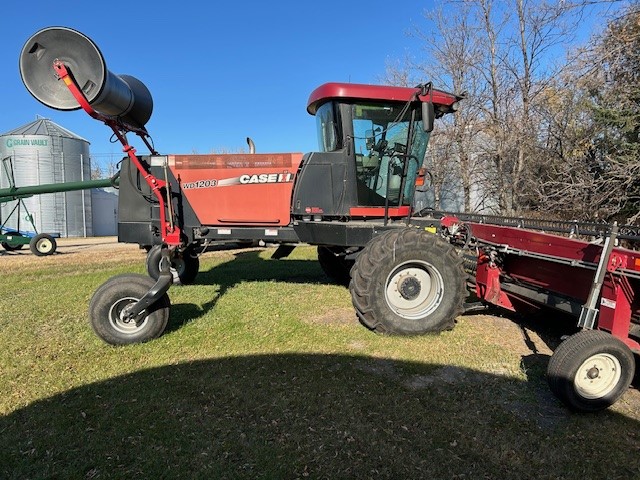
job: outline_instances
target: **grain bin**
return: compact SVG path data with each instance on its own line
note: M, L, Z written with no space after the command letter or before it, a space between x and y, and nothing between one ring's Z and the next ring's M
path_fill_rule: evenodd
M89 180L91 171L89 151L89 142L48 119L40 118L33 122L0 135L0 158L11 157L16 187L43 184ZM33 216L35 225L39 232L57 233L63 236L92 236L91 193L85 190L38 195L23 200ZM13 209L14 201L0 206L0 214L4 220ZM9 184L5 171L0 173L0 188L7 188ZM6 226L16 228L13 219ZM28 224L21 221L21 225Z
M91 189L92 206L93 214L93 225L92 223L93 236L113 236L117 235L118 210L118 200L117 189L112 187L106 188L95 188Z

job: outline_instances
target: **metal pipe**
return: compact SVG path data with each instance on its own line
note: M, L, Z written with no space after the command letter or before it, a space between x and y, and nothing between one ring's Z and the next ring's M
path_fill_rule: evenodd
M249 147L249 153L251 154L255 154L256 151L254 142L253 141L249 136L248 138L247 136L246 141Z
M107 179L103 179L82 181L36 185L20 187L12 187L0 189L0 202L6 202L41 194L74 191L95 188L114 187L119 184L119 174L114 175L116 176Z

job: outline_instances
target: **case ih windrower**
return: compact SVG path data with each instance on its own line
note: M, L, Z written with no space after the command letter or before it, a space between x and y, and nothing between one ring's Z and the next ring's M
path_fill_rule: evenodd
M619 234L617 226L532 221L474 215L414 214L412 200L434 119L454 111L461 97L434 89L428 84L413 88L330 83L313 91L306 110L316 116L321 152L304 154L159 155L151 145L145 126L153 107L149 91L136 78L109 73L99 49L89 38L71 29L56 27L40 31L27 41L20 60L22 78L29 91L44 104L64 111L80 108L112 129L127 155L121 166L119 206L119 241L153 246L146 260L149 277L130 274L113 277L95 291L89 309L90 323L99 337L112 345L147 341L164 333L171 305L166 293L176 278L188 284L198 273L198 253L214 240L262 240L280 244L275 256L282 257L298 243L317 245L320 264L331 277L348 283L356 312L363 325L380 333L419 334L450 329L463 309L468 277L462 258L474 253L472 283L480 300L517 312L532 306L550 307L576 316L581 331L565 340L552 356L547 373L552 391L566 404L576 410L595 411L613 404L630 385L636 367L633 352L640 353L638 330L640 306L635 296L640 280L640 252L613 247ZM152 154L139 157L127 141L126 133L138 134ZM604 246L535 230L595 236L605 239ZM623 233L628 241L638 237Z

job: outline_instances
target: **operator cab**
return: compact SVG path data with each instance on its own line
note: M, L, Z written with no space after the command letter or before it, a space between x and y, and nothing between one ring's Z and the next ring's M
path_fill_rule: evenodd
M455 110L460 97L424 86L413 88L334 83L329 83L321 86L310 95L307 109L316 119L319 147L319 152L307 154L302 161L293 195L293 216L303 220L360 219L407 216L410 212L417 174L423 162L433 123L433 116L438 117ZM432 118L426 118L423 126L423 114Z

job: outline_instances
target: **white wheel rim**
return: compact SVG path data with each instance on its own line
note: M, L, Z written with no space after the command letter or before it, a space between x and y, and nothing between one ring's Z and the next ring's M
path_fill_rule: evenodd
M588 358L579 368L575 376L574 381L576 392L585 399L596 399L604 397L613 391L618 384L622 375L620 362L615 356L605 353L599 353Z
M51 241L47 239L42 239L38 242L37 247L38 251L42 253L46 253L52 250L53 245Z
M427 316L435 311L441 303L444 291L444 282L439 272L429 263L422 261L409 261L400 265L391 272L387 278L385 292L385 299L388 305L397 315L410 319L418 319Z
M109 321L114 329L123 334L130 334L135 333L141 329L146 323L146 314L144 317L135 319L128 320L124 318L123 313L125 307L138 301L139 299L132 297L124 297L113 303L109 310Z
M174 276L174 282L179 281L181 275L183 275L186 269L186 263L182 257L174 256L171 261L169 268L170 273ZM158 264L158 271L162 273L163 262L162 257Z

